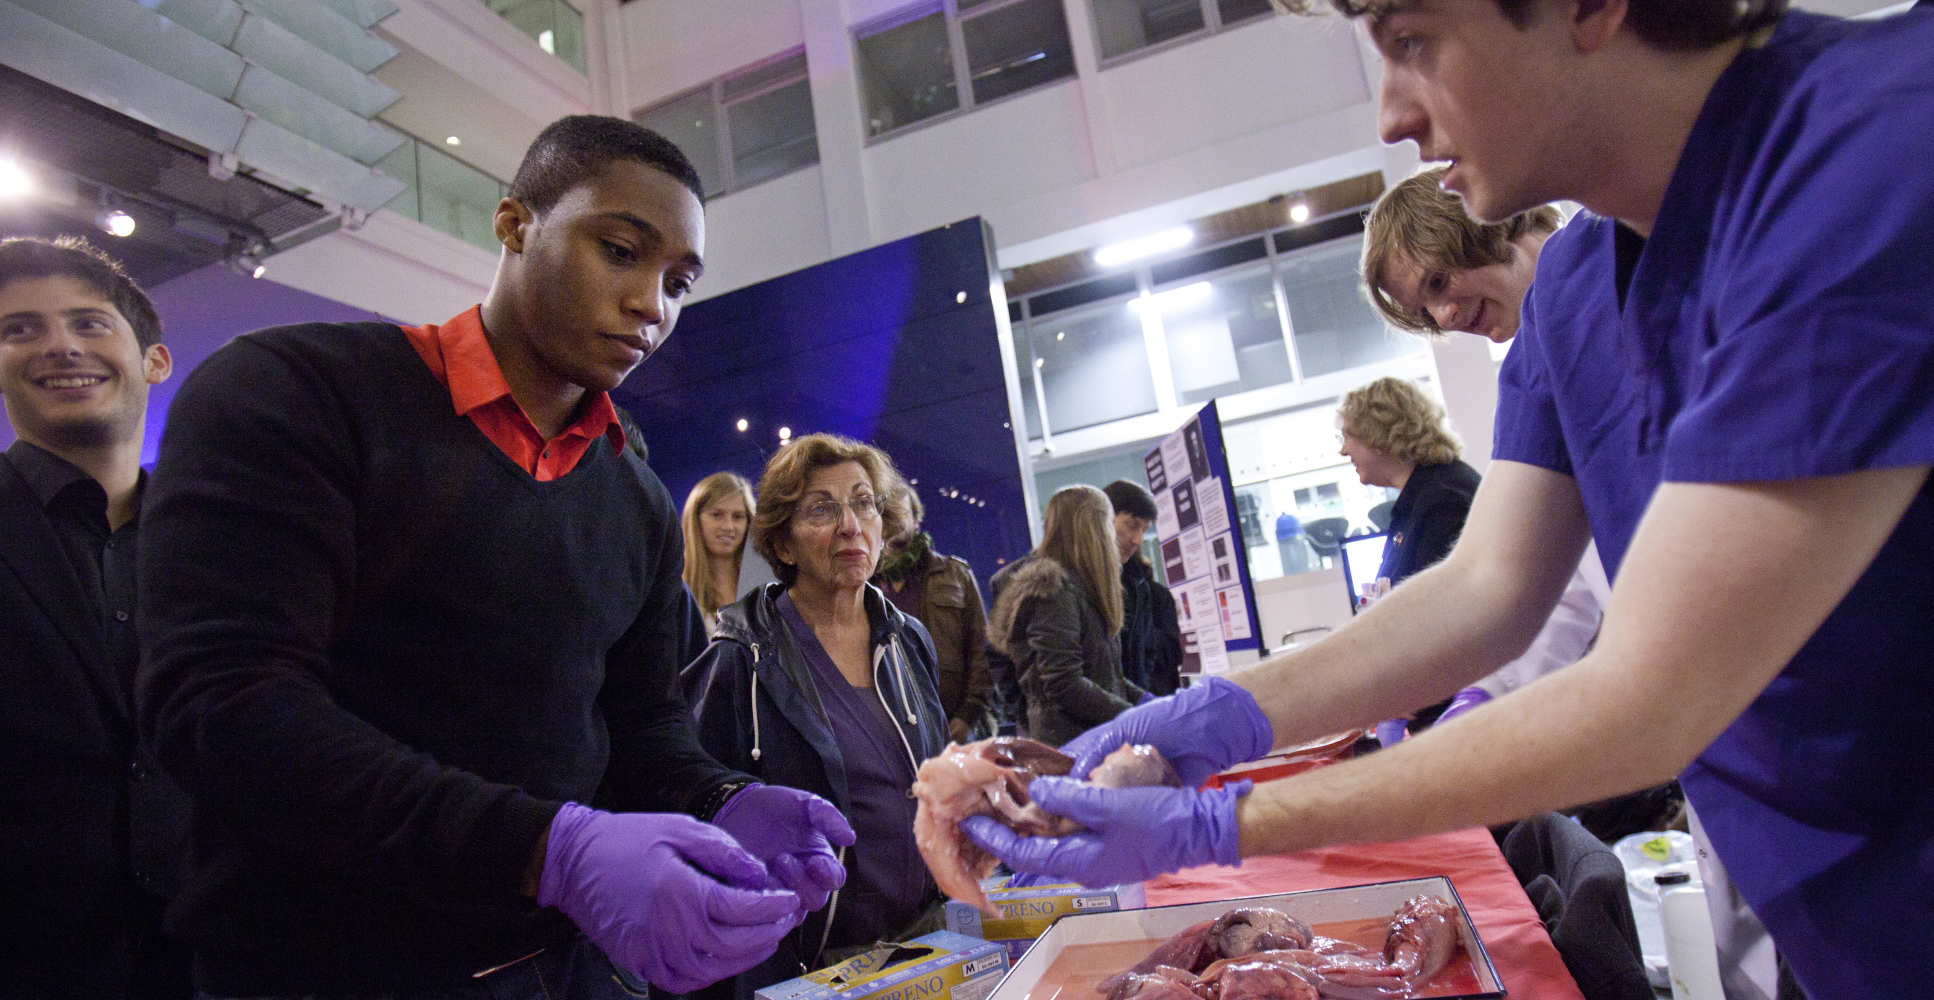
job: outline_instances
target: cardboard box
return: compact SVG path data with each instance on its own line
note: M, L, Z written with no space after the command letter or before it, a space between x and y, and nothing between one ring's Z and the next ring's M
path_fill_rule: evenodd
M884 946L829 967L756 991L755 1000L986 1000L1010 967L1004 946L948 931L936 931L903 943Z
M1426 994L1458 1000L1500 1000L1506 993L1460 899L1448 879L1440 876L1358 886L1269 895L1061 918L1030 947L988 1000L1026 1000L1039 989L1038 996L1099 1000L1090 987L1105 977L1130 966L1171 935L1237 907L1264 906L1279 908L1312 925L1320 935L1330 926L1388 918L1406 899L1427 893L1456 904L1458 933L1469 962L1474 986L1461 992ZM1078 969L1084 954L1093 957L1105 956L1104 963L1093 969ZM1072 949L1068 962L1057 967L1057 960ZM1083 974L1065 979L1070 971Z
M989 917L972 905L950 899L945 905L945 925L948 930L1006 945L1010 959L1018 961L1029 945L1062 916L1085 913L1099 913L1142 908L1145 904L1145 887L1140 882L1090 890L1073 883L1013 888L1006 884L1013 876L994 876L980 882L991 903L1001 911L1001 917Z

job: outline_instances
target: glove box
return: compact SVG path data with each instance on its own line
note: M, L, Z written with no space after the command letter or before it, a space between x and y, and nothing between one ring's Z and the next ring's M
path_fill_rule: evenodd
M945 905L945 925L948 930L1004 944L1012 961L1017 961L1030 945L1061 917L1074 914L1107 912L1142 908L1145 904L1145 888L1141 882L1091 889L1070 883L1014 888L1008 886L1009 874L982 879L981 885L991 903L1002 912L1000 917L989 917L973 905L950 899Z
M937 931L900 943L889 943L826 968L758 990L754 1000L986 1000L1010 965L1005 946L947 931Z

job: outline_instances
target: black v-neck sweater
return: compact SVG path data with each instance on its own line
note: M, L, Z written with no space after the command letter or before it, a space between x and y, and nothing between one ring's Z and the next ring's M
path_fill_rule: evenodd
M193 866L169 922L195 944L202 989L235 995L374 991L450 984L568 937L568 923L519 896L520 878L562 800L636 811L683 811L735 775L698 748L676 683L684 610L678 518L662 482L639 460L598 441L570 474L538 483L460 414L397 326L316 324L257 331L224 347L194 372L178 394L146 499L140 561L143 655L138 704L143 732L194 800Z

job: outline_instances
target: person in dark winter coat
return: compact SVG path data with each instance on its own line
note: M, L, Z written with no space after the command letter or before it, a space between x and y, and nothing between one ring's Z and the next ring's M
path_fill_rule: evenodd
M1158 516L1153 496L1142 485L1125 479L1112 482L1103 489L1113 508L1113 535L1121 560L1121 583L1123 588L1124 620L1120 641L1124 676L1144 689L1159 696L1174 692L1180 684L1179 669L1183 654L1177 609L1168 588L1156 579L1142 549L1142 539Z
M771 459L760 482L751 542L781 577L722 610L717 635L705 652L682 672L701 745L721 762L770 784L810 791L834 803L854 826L858 840L842 853L848 881L762 964L703 995L749 997L753 991L829 963L881 939L900 940L938 928L940 895L911 835L915 803L907 794L920 763L945 748L947 720L936 685L936 656L927 630L868 583L883 549L883 535L901 530L908 517L904 485L887 456L870 446L830 435L812 435L795 440Z
M1119 640L1123 612L1117 553L1111 537L1112 508L1103 492L1089 486L1069 486L1055 493L1047 507L1042 542L1025 562L1004 578L990 624L990 640L1013 662L1026 702L1028 736L1057 746L1124 711L1149 695L1122 675Z

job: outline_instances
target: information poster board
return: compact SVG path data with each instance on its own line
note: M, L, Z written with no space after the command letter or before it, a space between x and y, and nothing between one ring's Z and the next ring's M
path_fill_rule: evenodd
M1236 507L1216 404L1212 401L1143 456L1147 482L1159 512L1155 523L1161 560L1159 569L1175 600L1184 646L1183 674L1216 674L1228 671L1230 650L1265 651L1260 642L1261 630L1255 607L1254 590L1238 520L1232 514Z

